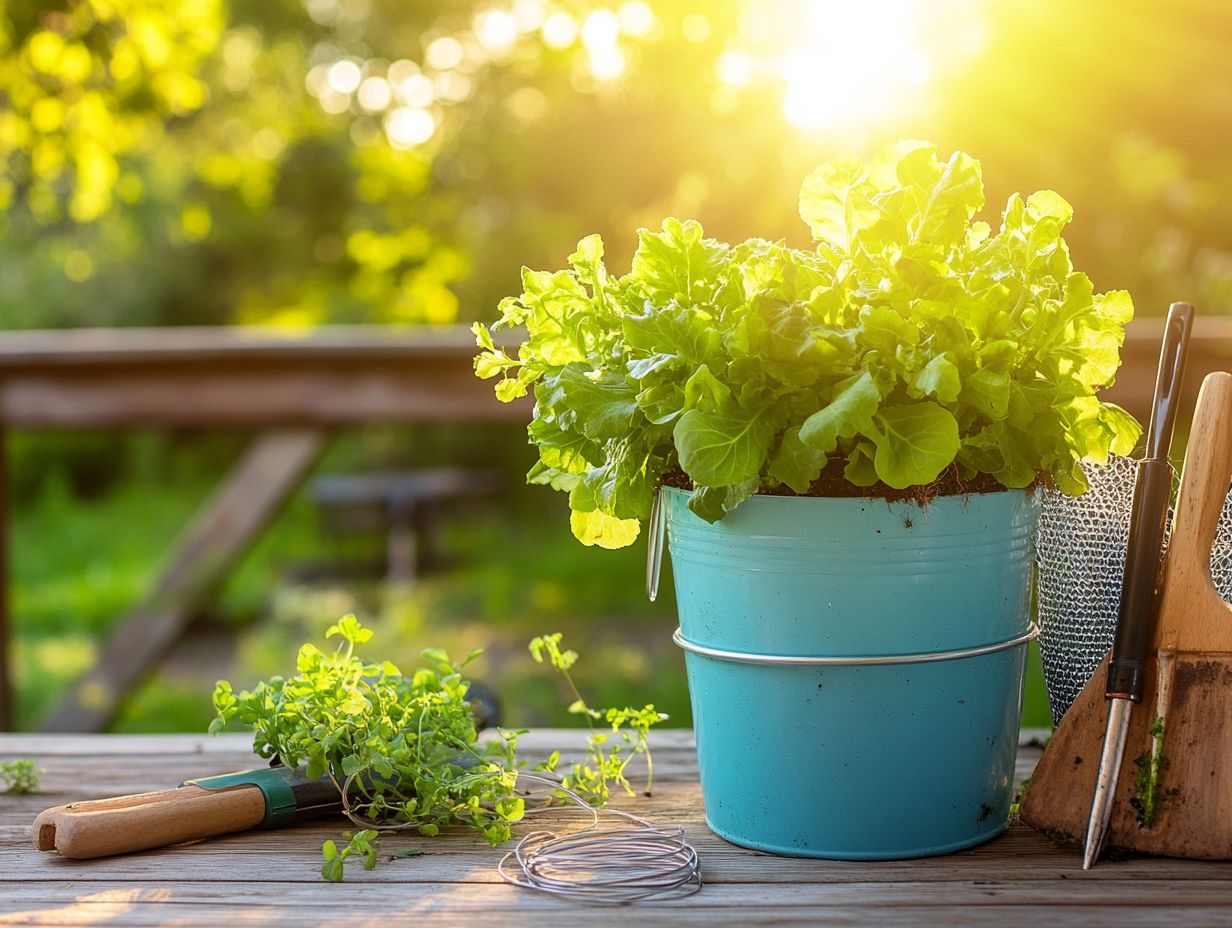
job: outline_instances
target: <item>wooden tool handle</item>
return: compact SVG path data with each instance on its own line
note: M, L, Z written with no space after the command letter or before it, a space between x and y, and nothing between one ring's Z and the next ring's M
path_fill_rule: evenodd
M218 790L208 790L198 786L185 786L164 791L75 803L46 810L37 817L33 827L34 844L41 851L56 851L63 856L76 859L94 858L138 851L250 829L259 824L265 816L266 802L262 792L257 786L239 786Z
M1232 610L1215 591L1210 572L1211 551L1220 514L1232 480L1232 373L1218 372L1206 376L1200 391L1183 466L1179 496L1168 547L1156 636L1156 649L1172 651L1232 651Z

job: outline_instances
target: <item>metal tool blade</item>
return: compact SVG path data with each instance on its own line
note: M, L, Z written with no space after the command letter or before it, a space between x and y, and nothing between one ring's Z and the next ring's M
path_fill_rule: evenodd
M1139 466L1132 505L1125 570L1115 636L1109 660L1106 695L1110 703L1098 778L1088 825L1083 868L1089 870L1097 858L1106 833L1126 740L1132 705L1142 699L1146 680L1148 650L1156 621L1162 562L1160 556L1166 537L1166 515L1172 487L1172 469L1168 461L1194 313L1192 304L1177 302L1170 306L1164 329L1145 454Z
M1109 712L1096 787L1092 803L1084 849L1083 870L1091 869L1100 852L1108 826L1114 796L1124 755L1133 702L1128 699L1113 698L1109 702Z
M666 511L664 499L664 491L662 487L656 490L648 523L648 540L646 570L646 591L648 599L653 603L657 598L660 581L663 550L666 531Z

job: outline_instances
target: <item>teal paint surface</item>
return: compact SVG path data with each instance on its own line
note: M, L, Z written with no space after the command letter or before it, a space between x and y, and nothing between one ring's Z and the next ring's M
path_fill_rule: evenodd
M1020 646L997 653L932 663L844 667L781 667L736 663L686 652L686 659L707 822L718 835L737 844L781 854L846 859L892 859L940 854L977 844L1002 832L1008 823L1027 648ZM667 523L682 635L694 644L734 651L814 657L894 655L975 647L1010 640L1028 631L1038 496L1028 490L937 499L926 505L882 500L752 497L714 526L691 514L684 491L666 489Z

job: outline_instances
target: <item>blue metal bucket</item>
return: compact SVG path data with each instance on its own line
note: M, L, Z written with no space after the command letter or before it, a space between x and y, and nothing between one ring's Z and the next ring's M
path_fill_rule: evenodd
M1027 642L1032 636L1030 591L1039 494L1028 490L936 499L923 507L912 501L754 496L718 523L710 525L687 509L688 493L666 488L666 518L680 620L676 638L686 657L707 823L718 835L736 844L780 854L843 859L895 859L946 853L983 842L1006 829L1011 800Z

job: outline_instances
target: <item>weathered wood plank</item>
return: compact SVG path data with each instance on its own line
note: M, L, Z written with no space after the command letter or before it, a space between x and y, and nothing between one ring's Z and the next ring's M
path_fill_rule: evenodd
M599 926L629 917L653 925L976 925L1001 924L1096 925L1232 925L1232 864L1145 858L1108 862L1084 874L1078 853L1058 848L1023 825L985 845L941 858L865 863L774 857L727 844L706 830L690 731L655 732L656 795L621 801L622 806L660 822L681 824L700 855L706 885L700 895L623 912L579 906L505 886L495 869L503 851L465 834L426 839L410 834L385 838L385 854L405 845L420 848L422 856L385 860L373 873L357 871L342 885L324 884L318 875L320 841L337 835L344 822L324 821L291 829L235 835L205 843L97 861L70 861L32 850L28 825L45 805L117 791L116 786L146 790L201 773L253 765L246 736L65 736L57 743L44 736L0 736L0 756L33 755L44 770L44 795L0 798L0 925L187 924L269 925L388 924L392 921L454 926ZM530 757L556 749L575 756L584 744L584 731L539 730L521 740ZM1037 746L1020 748L1019 777L1026 775L1040 754Z
M646 928L676 928L680 926L800 926L804 928L864 928L871 925L901 928L932 926L1046 925L1050 928L1156 928L1163 923L1172 928L1216 928L1232 924L1221 908L1182 906L1164 909L1126 904L1097 908L1042 904L1030 907L1003 905L975 907L940 905L926 908L899 906L778 908L762 906L756 898L724 909L701 906L686 908L639 906L635 912L561 905L551 911L510 906L505 895L493 901L492 908L461 913L438 907L434 897L405 899L377 910L355 910L347 902L307 913L270 904L244 907L173 903L128 902L124 896L89 902L74 901L45 912L31 907L0 916L1 925L77 926L116 925L134 926L193 925L261 926L267 928L352 925L385 928L393 923L462 928L501 928L526 925L536 928L582 928L620 924L629 919Z
M843 884L854 880L873 883L986 881L1035 885L1052 884L1081 880L1134 882L1168 888L1169 892L1192 881L1216 881L1232 888L1232 864L1148 858L1106 862L1084 874L1079 852L1059 850L1032 830L1019 826L984 846L941 858L918 861L855 862L773 857L728 844L707 831L699 814L676 816L665 813L655 804L638 807L643 814L661 824L684 824L689 842L697 849L707 883L772 885ZM0 878L0 898L15 884L53 884L71 879L78 886L122 880L141 882L192 881L203 884L245 882L258 872L262 879L289 884L319 882L320 846L325 839L337 839L345 824L303 826L278 832L256 832L216 839L205 845L160 850L119 858L77 862L33 851L30 839L31 814L21 826L0 831L0 859L6 864ZM409 846L424 851L420 857L393 860L369 873L356 872L354 879L374 884L469 883L499 883L496 867L504 852L466 835L450 835L430 840L413 834L384 838L385 853Z
M825 884L803 884L788 894L775 887L706 884L706 895L657 903L654 908L719 910L752 906L785 910L829 906L1030 906L1042 903L1038 886L994 880L966 880L943 884L906 881L893 883L854 881ZM519 910L558 910L563 904L547 895L523 891L498 881L479 885L463 879L410 886L364 882L362 872L345 888L319 881L296 886L293 893L286 893L279 904L295 910L335 905L344 888L357 915L367 909L381 909L421 895L434 894L437 910L449 909L460 913L480 911L516 900ZM264 879L249 879L226 884L205 884L188 881L165 881L140 893L150 902L186 902L223 906L259 905L281 892L281 884ZM1136 880L1076 880L1065 885L1055 900L1070 906L1104 906L1120 904L1137 892ZM1229 886L1222 880L1190 881L1163 896L1141 901L1144 907L1199 906L1226 906ZM9 905L38 905L59 900L70 902L84 892L80 887L58 884L7 887L4 902ZM124 894L124 884L112 882L88 886L89 895L106 899Z
M749 887L706 887L701 894L684 900L640 906L634 911L584 907L503 886L474 887L463 884L442 884L374 897L369 887L331 886L305 904L298 898L304 887L296 887L295 894L278 894L279 886L255 884L251 892L206 898L195 897L180 887L116 887L80 892L71 886L48 898L0 903L0 924L93 925L102 922L130 925L200 924L285 925L387 924L390 918L406 924L461 925L609 925L630 918L647 925L947 925L1038 924L1042 925L1211 926L1231 924L1223 902L1193 903L1186 898L1160 899L1157 904L1135 905L1116 897L1065 892L1061 898L1021 902L993 887L971 887L969 892L951 894L952 885L932 895L913 893L911 885L871 893L860 883L822 893L765 893Z
M1057 849L1028 829L1018 828L984 847L926 862L910 861L868 865L772 857L732 846L711 835L704 825L690 731L655 732L657 787L655 797L621 801L621 805L664 823L682 824L705 858L711 879L720 882L830 882L851 880L854 874L880 881L919 879L944 881L979 878L1034 881L1058 879L1077 870L1077 854ZM0 852L27 852L29 822L47 804L169 786L187 777L252 766L260 762L246 751L246 735L225 735L213 740L189 736L71 736L55 747L80 752L41 756L46 791L39 797L16 797L0 806ZM330 820L286 831L253 833L221 839L203 847L173 849L125 858L82 864L43 855L0 873L0 880L57 881L71 873L73 879L88 881L140 874L145 878L227 881L257 865L268 877L294 882L315 880L320 841L337 835L345 823ZM496 853L484 843L462 835L432 842L407 834L386 839L390 847L413 845L425 850L409 878L399 870L384 868L364 877L380 881L448 881L460 871L491 873ZM1189 879L1232 876L1232 865L1211 864L1205 868L1175 861L1137 860L1098 868L1099 878L1120 873L1125 877ZM522 739L523 750L532 758L558 748L576 756L584 732L538 730ZM219 745L234 749L232 753L144 754L139 765L120 755L87 753L104 749L112 741L123 741L131 750L182 745L195 749ZM32 747L47 736L11 736L0 740L0 748ZM1021 749L1019 776L1026 776L1039 755L1038 748Z
M193 365L117 369L109 368L66 371L28 371L0 376L0 420L14 426L95 429L131 427L259 428L280 425L346 426L368 423L528 422L530 415L530 400L501 404L492 394L492 385L474 378L468 361L430 359L411 363L295 364L245 364L232 360L201 369Z
M0 332L0 372L33 368L140 365L168 361L207 364L238 356L255 357L261 361L386 360L404 361L431 358L456 358L468 361L476 352L474 337L466 325L419 326L330 325L298 330L257 325L247 326L118 327L39 330L12 330ZM497 343L516 344L516 337L498 333Z
M195 610L219 586L233 566L285 502L325 446L326 434L312 428L263 433L248 449L220 487L183 532L149 596L112 633L96 666L76 686L42 726L50 732L100 731L113 721L132 686L146 675L183 634Z
M10 672L10 601L9 578L9 487L7 429L0 421L0 731L5 731L13 727L15 715L13 682Z
M505 405L493 398L491 384L477 380L471 371L475 340L463 326L401 329L361 326L317 329L303 334L244 328L78 330L0 333L0 422L30 427L99 428L146 426L249 427L295 424L339 426L370 422L525 422L529 417L530 399Z

